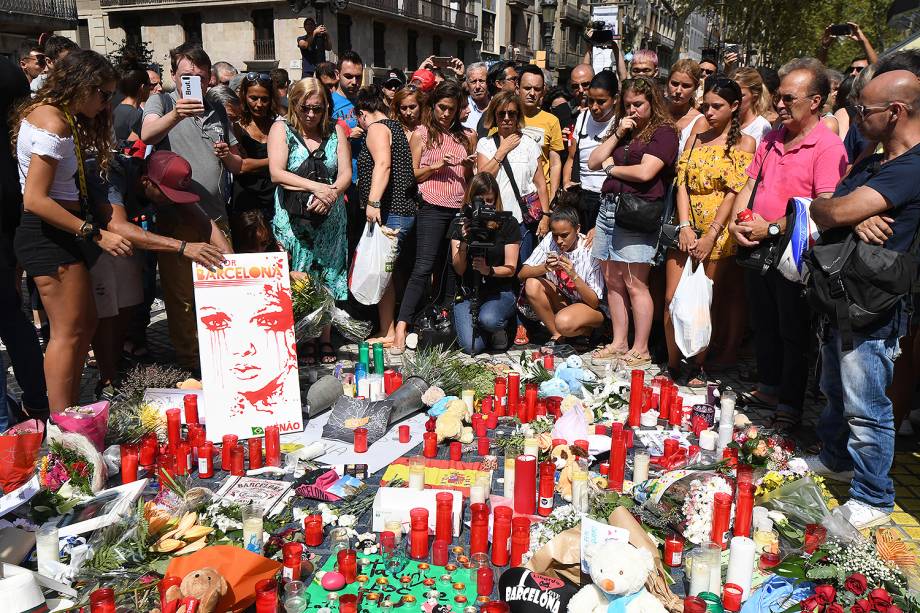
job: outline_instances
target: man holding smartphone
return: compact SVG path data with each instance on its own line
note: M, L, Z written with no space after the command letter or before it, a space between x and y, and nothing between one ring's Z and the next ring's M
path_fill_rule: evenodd
M848 22L843 24L832 24L827 26L821 40L821 45L817 55L819 60L826 64L829 48L836 39L849 39L861 44L863 51L863 55L857 57L852 60L844 76L854 76L870 65L878 62L878 56L871 43L856 22Z

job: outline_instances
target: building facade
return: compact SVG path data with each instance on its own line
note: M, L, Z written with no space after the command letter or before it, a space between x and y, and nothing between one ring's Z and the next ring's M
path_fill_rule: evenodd
M36 38L43 32L55 30L71 30L77 26L77 8L74 0L0 0L0 54L10 55L14 54L19 44L27 38Z

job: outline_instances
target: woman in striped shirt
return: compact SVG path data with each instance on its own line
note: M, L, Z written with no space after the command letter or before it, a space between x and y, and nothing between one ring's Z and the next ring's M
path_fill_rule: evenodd
M419 210L416 222L416 261L404 294L398 318L395 341L390 351L394 356L403 353L409 325L414 319L416 311L427 293L432 271L443 271L447 253L447 230L463 203L466 185L472 176L475 163L476 134L462 126L459 112L463 95L461 88L454 83L441 82L428 97L423 122L412 135L410 141L414 172L424 201Z

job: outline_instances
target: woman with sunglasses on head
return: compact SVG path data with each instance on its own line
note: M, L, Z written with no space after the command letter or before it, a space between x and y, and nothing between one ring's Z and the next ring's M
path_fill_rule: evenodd
M362 205L365 209L367 221L381 226L383 231L395 236L397 252L401 251L415 225L419 202L418 187L413 168L412 157L404 126L387 115L388 108L379 86L371 85L359 90L355 102L355 110L359 124L367 135L366 145L358 156L358 187ZM389 284L377 305L380 330L367 342L380 343L391 348L396 338L395 310L397 286L403 286L405 281L401 276L403 266L396 265Z
M270 130L278 115L277 99L272 79L268 73L249 72L244 76L239 88L241 106L240 119L230 127L236 136L242 161L239 173L235 175L231 208L231 227L237 215L250 211L258 211L269 225L274 215L274 203L275 187L270 176L268 154L268 143Z
M343 128L329 122L330 111L325 90L318 79L306 78L295 83L288 92L289 108L286 121L275 122L270 129L268 143L269 168L272 181L279 186L275 194L275 206L272 229L279 243L288 252L292 274L305 273L326 286L335 300L346 300L348 296L347 271L347 241L344 193L351 184L351 152ZM307 363L315 363L318 355L323 364L336 363L336 352L331 342L331 326L325 326L317 344L306 345L305 356ZM300 174L310 170L310 178ZM308 197L296 197L297 191Z
M679 151L682 151L685 144L690 138L693 131L700 131L706 127L697 125L703 116L695 107L695 97L702 78L702 72L698 63L690 59L682 59L673 64L667 81L666 96L668 104L668 109L675 127L679 132Z
M608 132L614 120L619 86L619 80L615 72L608 70L600 71L591 81L587 93L587 112L580 113L574 125L574 136L569 147L568 158L563 168L562 181L565 189L580 188L579 214L581 231L586 233L587 246L592 244L599 205L600 195L605 177L603 170L591 170L588 166L589 157Z
M747 182L746 170L752 159L755 148L754 138L742 133L740 125L741 88L735 81L719 75L706 79L704 89L704 107L709 129L692 137L685 147L677 165L677 218L680 229L678 247L669 251L666 262L665 327L668 350L668 365L673 377L691 387L703 387L707 382L704 364L712 348L721 364L734 364L745 327L744 293L736 290L743 287L742 271L734 262L736 246L726 228L732 213L735 197ZM693 356L691 368L681 378L678 372L682 357L675 341L669 306L690 257L695 265L702 265L708 277L713 280L713 299L711 309L712 331L710 347Z
M17 154L24 210L14 243L18 261L35 282L51 324L51 336L45 352L44 368L51 412L58 412L78 402L82 370L97 323L97 318L88 267L100 249L115 256L129 256L132 252L130 243L121 236L94 226L88 204L89 194L82 163L94 154L103 173L107 171L114 142L110 101L115 92L117 75L106 58L93 51L79 50L70 53L56 65L43 88L19 109L13 141Z
M390 107L390 118L397 121L401 124L407 140L408 140L421 124L422 108L424 104L425 97L423 92L414 87L404 87L394 94Z
M770 93L765 85L759 72L753 68L742 67L735 72L734 79L741 89L742 95L741 105L739 111L739 119L742 133L752 137L755 141L755 147L759 145L761 140L772 128L770 122L766 119L765 115L772 110L772 102Z
M439 288L434 298L439 301L443 295L451 295L453 290L445 291L444 284L450 278L445 269L448 243L445 239L451 222L463 204L466 185L474 173L476 138L475 132L463 127L460 117L461 100L464 96L458 84L445 81L435 87L427 99L422 124L411 137L409 143L413 161L413 168L423 202L418 212L416 234L416 258L400 308L395 338L391 352L397 356L404 351L408 329L428 293L433 272Z
M678 154L678 135L658 86L650 79L640 78L625 81L620 93L617 112L618 122L611 135L593 151L587 163L592 170L603 169L608 178L604 182L593 244L593 255L602 262L613 329L613 342L593 353L595 360L619 358L627 368L643 366L651 362L647 344L655 311L648 281L652 262L657 250L659 231L642 231L625 227L626 219L617 224L616 215L624 196L634 202L660 203L665 197L673 175L672 166ZM628 343L630 312L633 318L634 339L631 348Z

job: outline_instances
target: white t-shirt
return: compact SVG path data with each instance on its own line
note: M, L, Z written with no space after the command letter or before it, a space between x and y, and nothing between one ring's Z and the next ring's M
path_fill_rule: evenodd
M521 196L527 195L537 191L533 179L540 162L541 147L534 139L524 134L518 146L508 154L506 159L509 163ZM520 223L522 220L520 207L516 202L515 195L505 169L501 166L496 176L499 187L503 210L512 212L513 217ZM479 140L477 144L477 151L488 159L493 158L497 150L493 137L488 137Z
M678 155L679 155L683 152L685 144L689 139L695 125L703 116L702 114L698 114L693 120L682 129L680 129Z
M575 163L580 163L579 178L582 189L596 193L600 193L606 176L603 169L595 170L588 170L588 160L592 152L602 141L602 137L607 131L614 118L604 122L596 122L589 111L582 111L576 121L574 129L574 137L577 142L579 158Z
M468 96L468 103L470 111L469 115L463 123L464 127L471 130L476 131L479 122L487 107L480 110L471 96Z
M579 234L578 242L573 250L564 254L573 264L575 271L595 293L601 301L604 297L604 283L599 260L592 256L591 248L585 245L585 236ZM550 252L563 253L559 247L553 239L552 233L548 233L539 243L525 263L528 266L539 266L544 264ZM562 290L572 302L581 302L580 296L576 291L569 288ZM544 276L558 288L560 284L556 272L548 271Z
M761 140L766 134L772 130L772 126L768 120L762 116L758 115L748 126L741 129L742 133L750 136L756 140L756 147L759 147Z

